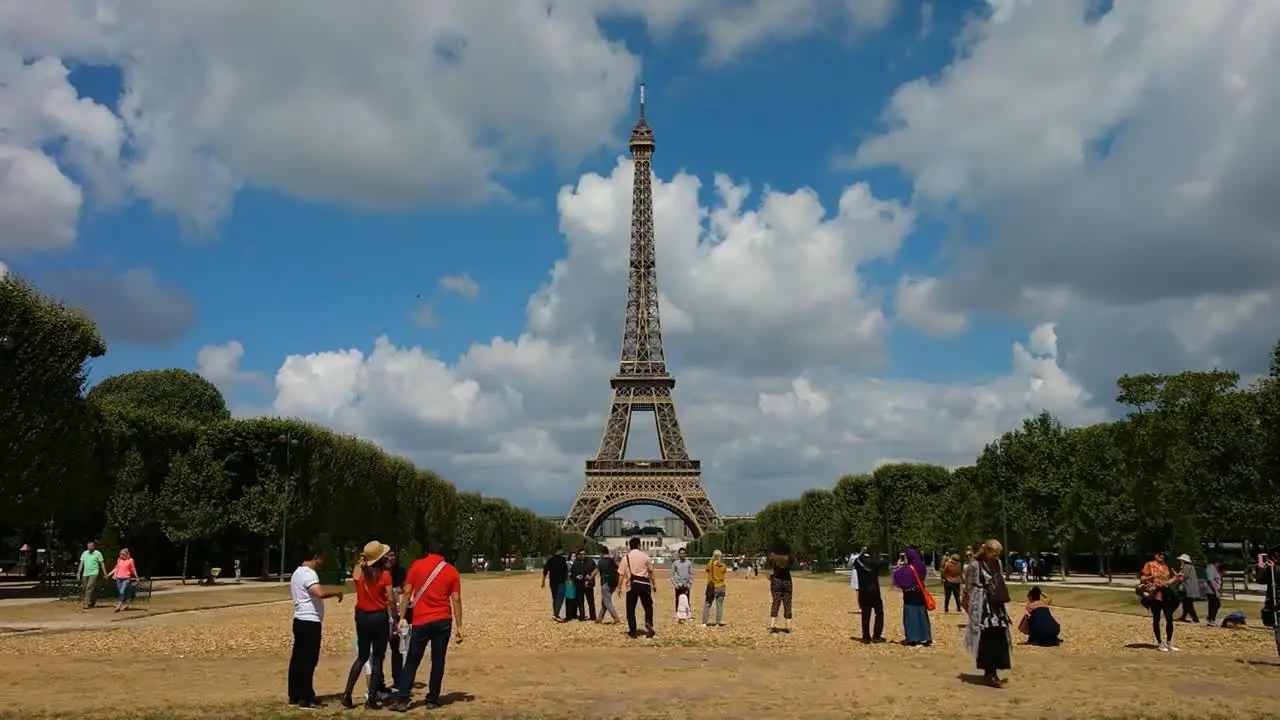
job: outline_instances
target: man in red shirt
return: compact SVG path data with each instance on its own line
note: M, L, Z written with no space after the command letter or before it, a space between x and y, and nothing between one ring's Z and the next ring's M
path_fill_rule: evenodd
M442 543L432 541L429 546L427 556L413 563L408 570L399 598L400 618L406 617L408 609L413 608L408 651L400 677L396 678L396 701L390 710L403 713L408 710L410 697L418 668L426 650L430 648L431 664L426 701L426 709L438 709L448 644L451 637L460 644L463 639L462 610L459 572L443 558L444 550Z

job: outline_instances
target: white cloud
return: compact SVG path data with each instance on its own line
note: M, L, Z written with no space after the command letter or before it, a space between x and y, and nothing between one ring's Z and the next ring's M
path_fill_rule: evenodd
M924 208L954 207L979 222L990 238L959 248L953 266L927 289L931 303L956 313L995 313L1033 322L1056 320L1067 364L1097 390L1121 373L1202 367L1221 362L1249 371L1264 366L1267 345L1280 331L1275 313L1261 311L1280 293L1280 246L1275 242L1280 186L1280 77L1273 71L1280 39L1280 4L1256 0L1117 2L1104 13L1090 0L1034 3L990 0L990 12L969 22L955 60L944 72L899 86L885 112L889 128L857 149L859 165L898 165L913 178L917 203Z
M898 282L894 303L896 314L914 328L938 336L954 335L962 332L968 328L968 319L965 314L948 311L937 307L934 294L937 283L936 278L918 278L903 276Z
M9 271L8 266L4 263L0 261L0 279L2 279L8 275Z
M233 340L220 345L210 344L202 346L197 353L197 373L217 386L225 395L244 385L262 380L260 373L242 370L241 365L245 351L242 342Z
M605 35L601 21L621 16L639 16L657 33L685 30L706 38L708 55L724 62L770 40L791 40L812 31L841 4L831 0L754 0L744 7L732 2L637 3L632 0L497 3L446 0L358 5L340 0L314 0L300 13L251 0L45 0L0 7L0 182L0 220L13 229L5 243L38 248L71 243L79 201L74 186L42 152L41 142L66 139L65 158L103 190L147 198L155 209L174 214L190 232L210 232L230 211L236 189L248 185L272 188L299 198L376 210L472 202L507 197L496 178L548 159L565 169L616 140L619 121L628 113L641 62L625 45ZM89 100L76 98L59 57L121 68L125 85L117 114ZM885 0L847 3L847 24L872 29L883 26L894 4ZM122 164L120 148L127 136L129 145Z
M0 42L0 228L0 251L61 249L74 243L83 197L81 186L67 176L44 148L59 143L64 159L110 198L110 183L105 182L117 162L122 136L120 121L109 110L88 100L80 99L67 80L68 69L56 59L44 59L29 63Z
M440 279L439 283L441 288L446 291L454 293L469 301L473 301L477 299L480 291L480 286L466 272L459 275L446 276Z
M893 257L913 222L911 213L857 185L846 188L832 213L825 212L815 192L768 190L754 203L748 187L717 176L715 206L698 205L699 179L683 173L654 183L656 232L669 353L676 361L678 410L692 454L702 459L709 490L723 511L748 511L801 485L831 483L842 473L867 469L885 457L914 458L953 464L968 461L983 443L1024 416L1048 407L1070 423L1101 419L1087 392L1058 366L1052 330L1037 330L1027 344L1012 347L1010 374L970 386L887 380L850 373L880 358L884 319L878 298L866 292L857 270L862 263ZM382 336L369 353L354 349L289 356L277 373L274 411L317 419L341 430L362 434L474 486L553 511L568 503L581 481L582 461L596 451L608 402L608 376L616 368L625 278L632 164L622 159L609 177L589 174L561 191L558 204L569 250L528 304L528 330L517 339L475 344L451 364L420 348L401 348ZM632 445L657 447L640 435ZM639 421L638 433L653 425Z

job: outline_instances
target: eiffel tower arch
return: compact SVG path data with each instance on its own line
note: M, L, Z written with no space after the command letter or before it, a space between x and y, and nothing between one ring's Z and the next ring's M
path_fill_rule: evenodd
M643 505L659 506L681 518L695 538L722 525L701 482L700 460L690 459L678 420L673 393L676 379L667 370L660 327L652 203L651 160L655 146L653 131L646 121L644 87L641 83L639 115L629 141L634 163L633 198L627 297L619 371L611 378L612 396L610 409L596 457L586 462L584 483L563 523L563 529L590 535L607 516L628 507ZM656 426L660 458L645 460L625 459L630 428L635 412L652 412Z

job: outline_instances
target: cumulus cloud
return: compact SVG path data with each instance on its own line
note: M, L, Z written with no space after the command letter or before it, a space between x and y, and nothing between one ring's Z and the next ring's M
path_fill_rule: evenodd
M913 222L913 213L857 184L846 188L829 213L814 191L768 189L754 199L749 187L717 175L714 205L698 204L699 178L680 172L670 179L654 178L656 238L669 354L677 359L677 403L691 453L704 461L705 482L722 511L749 511L804 484L830 483L842 473L869 468L885 458L912 458L953 464L970 460L977 447L1022 417L1048 407L1072 423L1102 418L1087 392L1060 367L1052 329L1038 329L1026 343L1011 347L1009 374L969 386L881 379L851 372L880 358L884 318L879 299L866 291L858 272L861 264L893 256ZM596 451L608 402L608 376L616 368L627 255L626 226L629 221L632 164L623 158L608 176L589 174L560 192L558 204L568 252L528 304L528 330L519 337L475 344L452 364L422 348L397 346L389 337L378 338L371 349L350 349L289 356L276 374L275 412L309 417L368 437L483 489L553 512L568 503L581 481L582 461ZM639 446L651 426L638 421Z
M197 317L195 307L186 293L180 287L160 282L149 268L136 268L115 276L96 269L80 269L51 272L45 278L49 288L69 304L80 308L95 321L103 337L109 341L119 341L144 345L164 345L181 337L195 324Z
M81 186L66 175L55 160L46 153L46 147L60 144L65 161L104 193L104 198L112 197L110 178L117 163L123 135L121 121L105 107L80 97L67 80L68 70L58 59L47 58L28 63L0 41L0 251L59 249L73 244L84 195Z
M894 304L896 313L911 327L936 336L956 335L968 328L968 318L962 313L953 312L938 307L935 294L937 283L936 278L919 278L903 276L897 285Z
M221 344L206 344L197 351L197 372L216 386L226 395L246 384L256 382L263 378L260 373L242 370L241 365L245 351L242 342L234 340Z
M99 184L149 200L154 208L174 215L192 232L210 232L231 210L235 190L247 185L273 188L299 198L374 210L476 202L507 196L496 178L548 159L565 169L612 142L634 92L641 62L627 47L604 33L603 20L639 16L657 35L683 29L706 38L708 54L723 62L767 41L795 39L835 13L857 28L882 28L894 4L886 0L754 0L745 6L725 1L492 3L451 0L359 6L340 0L315 0L302 12L285 12L253 0L95 0L46 0L5 5L0 15L0 201L0 220L10 232L0 248L69 245L80 201L76 186L43 151L42 143L65 139L67 160ZM59 57L118 67L125 84L116 112L75 95Z
M452 292L469 301L475 301L479 295L480 289L479 284L472 279L466 272L459 275L446 276L440 279L439 284L442 289L448 292Z
M928 291L935 304L958 313L995 313L1035 322L1056 320L1068 363L1098 389L1121 372L1206 366L1222 360L1247 371L1265 364L1265 337L1276 338L1276 314L1262 311L1280 292L1280 247L1273 232L1280 219L1274 198L1280 193L1280 81L1273 71L1280 39L1280 4L1245 0L1114 3L1103 12L1088 0L1034 3L989 0L989 11L970 22L954 62L940 74L907 82L895 91L886 111L887 130L857 148L857 165L896 165L911 175L920 207L954 207L979 221L989 237L958 249L954 265Z

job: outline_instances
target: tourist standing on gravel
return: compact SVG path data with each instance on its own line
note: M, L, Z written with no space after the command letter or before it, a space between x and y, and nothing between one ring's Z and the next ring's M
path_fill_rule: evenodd
M1179 650L1173 641L1174 625L1173 612L1178 603L1177 593L1170 586L1175 583L1175 578L1166 562L1166 554L1162 551L1157 551L1142 569L1140 578L1139 591L1142 597L1142 604L1151 613L1153 633L1155 638L1157 650L1164 652ZM1163 640L1161 634L1161 616L1164 616L1165 635Z
M413 610L409 639L409 648L401 676L396 679L397 694L395 703L390 709L396 712L407 712L418 668L429 647L431 661L425 709L439 708L447 652L450 639L459 644L463 642L463 623L460 578L458 570L444 559L444 546L438 542L431 542L427 556L413 563L408 570L406 580L400 592L399 606L403 617L409 609Z
M637 603L643 607L645 631L646 636L652 638L655 633L653 625L653 601L652 594L655 586L652 560L646 551L640 549L640 538L634 537L629 540L629 549L623 557L620 579L620 588L625 592L626 612L628 627L628 636L634 640L638 635L636 612Z
M723 560L723 552L716 548L706 566L707 582L704 601L701 627L711 626L709 620L713 602L716 607L715 621L714 626L723 626L723 615L726 592L726 580L728 569Z
M792 559L788 548L779 545L768 557L768 561L771 568L770 583L771 603L769 627L769 633L783 632L791 633L793 588L791 571ZM776 623L780 606L783 612L784 620L784 628L777 628Z
M329 598L343 599L342 588L326 588L320 585L317 571L323 564L323 553L318 548L307 552L303 561L290 577L290 591L293 610L292 628L293 644L288 670L288 695L289 703L304 709L321 707L317 700L313 682L314 672L320 656L324 607L323 600Z
M1217 614L1221 606L1222 589L1224 576L1221 567L1221 557L1214 557L1205 567L1204 574L1205 588L1207 600L1207 625L1212 626L1217 625Z
M1200 621L1194 604L1202 598L1204 594L1199 582L1194 564L1190 556L1185 553L1178 557L1180 564L1179 573L1183 576L1181 599L1181 615L1178 621L1198 624Z
M384 562L391 576L393 597L389 607L390 619L390 634L388 651L391 657L390 688L385 680L379 690L379 695L386 696L394 694L395 684L403 669L403 659L408 649L407 639L402 645L399 629L399 603L395 601L395 595L404 584L407 574L405 567L400 562L394 548L385 557ZM405 620L411 623L412 609L407 609Z
M96 593L99 580L103 574L105 562L101 552L96 549L95 541L89 541L81 555L78 563L77 576L81 584L82 594L82 608L86 610L94 607L96 603Z
M1259 565L1257 576L1258 581L1265 584L1262 613L1264 626L1270 619L1270 626L1273 630L1277 652L1280 656L1280 618L1277 618L1277 611L1280 607L1280 586L1277 582L1276 564L1280 557L1280 545L1272 548Z
M878 559L878 555L863 548L854 563L853 573L857 576L858 588L857 597L860 613L861 643L884 643L883 633L884 625L884 610L879 579L882 562ZM872 624L872 615L874 615L874 628Z
M115 580L117 588L117 602L114 612L120 612L128 609L128 601L137 577L136 564L128 547L123 547L120 551L114 567L109 573L109 577Z
M380 709L376 692L383 687L384 660L391 634L390 615L393 594L391 573L387 569L384 561L390 550L389 546L375 540L366 544L352 572L356 598L354 613L357 655L350 669L345 689L340 699L342 706L349 708L355 707L352 695L362 670L368 662L370 669L369 687L370 692L364 703L366 709Z
M565 585L568 579L569 573L568 561L565 557L565 552L563 547L545 561L543 570L542 587L546 589L549 579L551 587L553 619L557 621L561 621L561 610L565 600Z
M690 597L693 578L693 564L687 557L687 551L681 547L677 552L677 558L671 565L671 582L674 588L675 611L679 617L680 609L680 597L685 595L687 603Z
M927 569L916 548L908 548L903 555L903 560L894 571L892 578L895 587L901 591L903 596L903 610L904 644L910 647L930 647L932 643L931 625L925 597L924 581L927 576Z
M601 553L596 565L594 576L600 589L601 597L601 607L596 623L603 623L607 612L615 625L620 619L612 598L619 587L619 566L617 560L607 551Z
M574 593L576 600L576 614L567 615L566 619L576 619L580 621L596 621L596 615L594 593L596 566L594 561L587 556L585 550L580 550L575 553L574 560L570 567L571 581L574 585Z
M1010 669L1012 641L1009 630L1011 623L1005 607L1010 598L1000 559L1002 544L993 539L985 542L975 560L966 594L968 617L964 639L966 649L974 656L976 667L983 672L988 684L998 687L1002 684L998 672Z
M944 590L944 613L949 613L953 596L958 612L961 608L961 593L960 589L963 578L963 573L959 555L953 554L946 557L942 565L941 572Z

